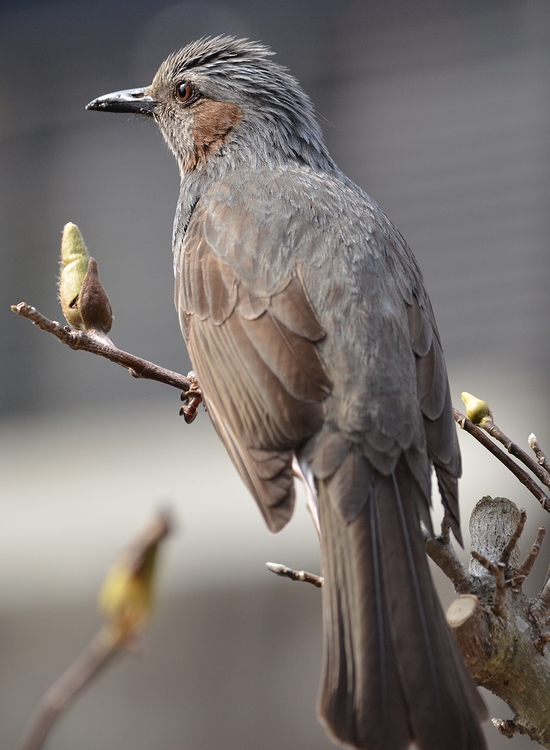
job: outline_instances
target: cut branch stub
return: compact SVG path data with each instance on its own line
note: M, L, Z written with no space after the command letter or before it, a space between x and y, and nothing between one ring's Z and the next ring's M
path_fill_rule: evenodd
M495 563L501 560L503 553L507 550L508 565L513 569L517 570L520 566L520 550L517 542L512 550L507 549L510 539L516 535L516 531L522 519L522 514L515 504L505 498L494 498L486 496L479 501L472 512L470 519L471 550L485 558ZM471 557L469 568L471 574L480 577L487 576L488 572L480 562Z
M484 667L491 654L492 649L490 628L487 615L476 596L469 594L457 597L447 610L446 618L456 640L470 674L475 677Z

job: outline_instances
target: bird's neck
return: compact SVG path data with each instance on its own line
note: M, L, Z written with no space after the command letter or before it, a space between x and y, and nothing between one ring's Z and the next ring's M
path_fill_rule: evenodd
M174 272L176 272L176 265L180 247L192 214L196 206L201 195L205 189L204 180L201 175L193 173L189 173L185 175L182 172L179 198L174 219L173 234Z

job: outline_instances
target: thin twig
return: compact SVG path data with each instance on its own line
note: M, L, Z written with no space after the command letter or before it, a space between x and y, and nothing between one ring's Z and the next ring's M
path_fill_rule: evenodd
M505 602L507 583L505 579L505 564L501 562L495 564L477 551L473 550L471 552L472 557L480 563L495 579L495 594L493 606L493 610L498 617L504 616L505 606Z
M550 581L547 581L539 595L536 598L530 609L532 615L536 621L540 629L546 626L550 615Z
M317 587L323 587L324 578L306 571L300 571L292 569L284 565L275 563L267 562L266 567L275 574L280 576L289 578L292 580L310 583Z
M64 326L45 317L33 307L21 301L18 305L10 306L13 312L30 320L41 329L54 335L63 343L75 350L84 350L103 357L127 369L134 377L155 380L187 392L193 383L190 379L180 374L161 367L155 364L119 349L114 346L108 337L93 333L72 329L68 326Z
M546 529L543 525L538 528L536 539L529 552L521 564L517 574L527 577L531 571L536 560L541 550L542 544L546 534Z
M515 443L491 420L486 420L478 425L495 439L503 445L509 453L519 459L546 487L550 488L550 475L539 462L535 461L530 455Z
M506 567L509 563L510 557L519 540L524 529L527 517L525 509L521 509L520 513L520 517L515 530L501 553L500 560Z
M505 581L506 587L511 588L517 592L520 588L526 579L526 575L522 574L519 574Z
M111 613L105 613L104 624L89 644L73 663L45 693L26 730L18 750L40 750L57 720L81 690L122 650L134 650L146 622L151 594L145 588L151 586L154 566L154 554L159 543L163 541L170 532L173 525L169 512L164 511L151 521L133 541L119 560L117 583L118 608L111 605ZM126 574L133 577L133 584L126 587L126 596L122 592L121 581ZM125 570L121 569L124 561Z
M532 432L528 439L529 446L535 454L538 464L550 474L550 461L540 447L537 440L536 436Z
M31 720L20 745L20 750L39 750L45 741L52 727L66 707L87 684L112 660L115 655L121 651L122 645L119 639L112 637L112 633L107 627L103 627L80 656L75 661L47 691Z
M474 437L512 472L518 479L537 499L541 505L546 511L550 512L550 497L533 480L522 467L517 464L509 455L496 445L484 431L456 409L454 409L454 416L459 426Z

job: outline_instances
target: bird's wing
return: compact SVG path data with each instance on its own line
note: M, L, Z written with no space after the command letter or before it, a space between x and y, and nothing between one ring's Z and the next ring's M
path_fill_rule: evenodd
M331 384L316 345L326 335L305 292L298 267L275 271L263 277L256 272L248 278L226 262L223 256L229 244L220 241L221 228L232 233L231 251L241 252L254 264L254 255L262 253L261 238L252 223L250 214L242 203L229 206L210 197L206 208L197 205L181 244L177 261L175 300L191 358L212 420L241 476L256 500L270 528L275 531L283 527L291 516L294 498L292 467L293 452L320 428L322 421L322 402L330 392Z
M460 528L458 500L458 479L461 473L461 459L444 357L439 335L429 300L426 299L422 306L413 295L412 304L408 307L411 343L416 359L418 397L423 419L428 453L434 465L447 519L457 539L462 543Z

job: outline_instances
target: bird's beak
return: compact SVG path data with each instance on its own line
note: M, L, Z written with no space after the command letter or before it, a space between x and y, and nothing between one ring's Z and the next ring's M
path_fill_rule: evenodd
M147 94L145 88L139 88L115 92L101 96L86 105L86 110L95 110L121 113L140 114L148 116L153 116L154 110L157 103L152 97Z

